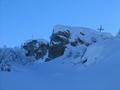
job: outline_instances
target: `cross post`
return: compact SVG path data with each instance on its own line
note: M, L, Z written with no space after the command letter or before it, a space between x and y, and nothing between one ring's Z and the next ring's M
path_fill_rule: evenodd
M96 30L99 30L101 32L104 30L101 24L100 27Z
M34 35L32 35L32 40L34 40Z

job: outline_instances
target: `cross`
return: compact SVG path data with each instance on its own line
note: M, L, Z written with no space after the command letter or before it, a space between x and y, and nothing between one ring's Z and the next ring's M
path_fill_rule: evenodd
M101 24L100 27L96 30L99 30L101 32L104 30Z
M34 35L32 35L32 40L34 40Z

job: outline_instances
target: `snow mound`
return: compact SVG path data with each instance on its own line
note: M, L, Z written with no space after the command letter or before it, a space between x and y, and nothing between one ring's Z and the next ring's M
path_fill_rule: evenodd
M87 42L92 43L93 41L94 40L99 41L107 39L111 39L114 37L109 33L105 32L101 32L101 33L96 31L96 30L84 27L75 27L60 25L55 25L53 29L53 33L64 32L69 31L71 35L71 40L75 40L79 38L82 40L86 41Z
M0 72L0 90L50 90L48 89L55 90L79 90L120 90L120 84L119 86L120 80L120 56L119 58L120 50L120 40L103 40L105 41L96 42L98 43L92 45L88 47L87 51L84 57L85 59L87 56L88 61L84 64L84 66L95 62L96 61L100 61L100 63L99 64L95 64L88 68L82 67L79 66L81 65L75 65L71 67L67 66L70 64L62 64L58 63L58 57L55 61L47 63L37 63L29 67L30 68L23 71L11 72L10 73L4 72ZM74 50L79 52L79 46L76 50L72 48L73 52ZM70 58L72 60L76 60L71 58Z
M34 63L34 64L26 66L25 68L21 67L18 67L18 65L15 65L15 68L17 68L20 70L14 69L17 71L11 71L10 73L6 72L0 72L0 90L120 90L120 59L120 39L118 39L119 35L119 33L117 38L112 36L111 34L103 32L101 33L89 28L79 27L73 27L60 25L56 25L54 28L53 34L54 34L58 33L59 38L57 38L53 37L53 42L52 47L57 44L64 45L65 45L65 48L64 55L58 57L53 60L54 61L48 62L43 62L39 61L39 60L35 62L33 60L33 59L29 57L29 58L25 56L25 52L23 49L19 48L13 48L15 49L7 48L0 48L0 70L2 66L3 68L1 69L8 69L9 65L13 65L14 64L10 64L16 62L22 64L27 64L31 62L34 62ZM72 42L79 38L82 42L89 42L90 45L86 45L81 43L78 45L74 46L70 45L68 41ZM32 45L34 46L33 47L39 48L38 44L36 43ZM59 33L60 32L70 32L70 39L69 37L69 33ZM44 41L40 40L40 44L42 44L41 41L47 44L49 44ZM89 65L93 66L88 68L85 67ZM27 43L31 42L31 40L27 42ZM57 48L53 48L50 50L52 50Z
M111 60L118 59L116 60L120 59L119 57L120 49L119 51L120 47L120 40L115 39L113 40L107 40L99 42L88 47L86 52L83 58L82 57L82 61L86 60L88 61L84 64L88 65L92 64L98 62L96 63L103 61Z
M113 38L113 37L110 33L102 32L97 32L96 30L84 27L75 27L60 25L55 25L53 28L53 32L50 39L50 42L47 41L43 39L32 39L28 40L19 48L14 49L12 48L0 49L0 53L2 57L2 58L0 58L0 66L1 70L3 67L10 66L14 65L9 62L15 62L15 63L19 62L21 65L24 61L24 63L29 63L37 61L42 62L55 61L59 60L62 63L68 63L74 65L79 64L83 64L87 62L88 64L88 60L87 59L89 55L88 56L83 56L88 54L85 53L90 49L88 48L93 46L92 50L94 50L95 47L94 46L95 43L102 42L105 40L112 40ZM92 62L94 60L90 59L89 62L91 61ZM2 59L3 57L5 58L3 59ZM3 52L4 50L4 54ZM84 59L82 58L84 57ZM3 71L5 71L4 69ZM6 55L8 56L5 56Z

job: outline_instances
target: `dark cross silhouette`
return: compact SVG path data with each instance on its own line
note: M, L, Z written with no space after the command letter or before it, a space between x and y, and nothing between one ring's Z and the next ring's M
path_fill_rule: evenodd
M96 30L99 30L101 32L104 30L101 24L100 27Z

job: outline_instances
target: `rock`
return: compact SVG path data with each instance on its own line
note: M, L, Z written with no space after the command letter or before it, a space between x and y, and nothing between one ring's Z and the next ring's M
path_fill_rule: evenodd
M59 45L52 45L54 46L50 46L48 52L48 58L53 59L63 55L65 50L65 46Z
M76 45L77 47L78 41L76 40L71 42L70 41L71 46L75 47Z
M65 50L66 45L69 44L70 34L69 30L63 31L59 31L55 33L53 29L53 32L50 39L50 46L48 50L48 58L50 58L45 61L50 61L50 60L58 57L63 55Z
M27 51L26 56L33 56L37 59L43 58L48 52L48 57L45 58L45 61L50 61L56 58L64 55L65 51L68 46L71 46L71 48L74 48L78 46L83 46L88 47L88 46L101 40L105 40L111 38L112 36L110 34L106 33L100 33L92 29L83 27L74 27L61 25L58 25L54 26L52 35L51 35L50 39L50 43L48 44L49 43L43 40L32 40L28 42L23 45L23 48ZM79 51L81 51L80 49Z
M70 34L69 30L65 30L67 31L59 31L56 33L54 33L54 30L51 36L51 40L50 44L53 45L65 45L69 43Z
M92 43L86 41L79 38L78 37L78 41L80 45L85 44L83 45L88 46Z
M25 42L23 46L22 46L27 52L26 51L26 56L33 56L37 59L43 58L47 53L47 51L49 47L49 43L47 41L43 40L30 40L26 42Z
M70 45L74 47L78 45L78 40L77 39L75 40L70 40Z

